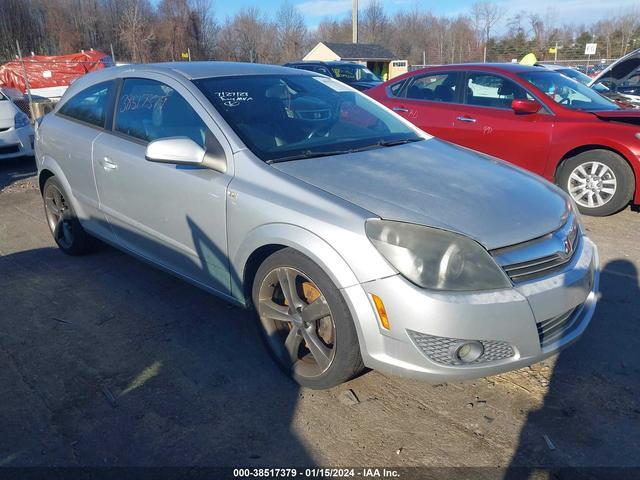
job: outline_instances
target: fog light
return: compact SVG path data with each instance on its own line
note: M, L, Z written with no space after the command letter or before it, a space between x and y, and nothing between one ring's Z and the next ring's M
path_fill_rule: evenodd
M477 360L482 356L484 352L484 348L482 343L478 341L470 341L466 342L462 342L456 345L453 353L455 360L459 361L463 363L471 363Z

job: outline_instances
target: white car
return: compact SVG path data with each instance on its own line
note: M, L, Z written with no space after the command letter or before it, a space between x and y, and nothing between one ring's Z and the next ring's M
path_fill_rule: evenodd
M24 156L33 156L34 131L28 116L17 107L8 95L0 90L0 160Z

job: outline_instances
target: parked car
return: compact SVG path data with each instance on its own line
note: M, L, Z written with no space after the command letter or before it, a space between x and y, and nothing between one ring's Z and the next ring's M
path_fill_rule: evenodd
M326 62L314 61L303 61L301 62L294 62L285 64L286 67L295 68L322 74L336 79L360 91L364 91L383 83L381 79L366 67L355 63L342 61L330 61Z
M260 330L276 361L301 384L317 389L333 386L358 374L364 366L390 373L440 381L479 377L529 365L572 343L583 333L594 312L599 277L597 248L586 235L571 201L559 188L523 170L430 137L407 121L337 80L305 71L265 65L206 62L187 62L110 68L76 80L54 111L43 118L36 132L36 156L47 221L58 247L70 255L90 252L96 237L238 305L256 308Z
M589 215L602 216L617 212L632 202L640 204L640 189L636 188L636 180L640 174L640 139L638 135L639 112L624 109L591 89L559 73L540 66L528 66L516 64L465 64L426 68L396 78L366 93L406 118L427 132L448 141L503 159L538 174L555 183L569 193L582 212Z
M640 48L621 58L602 71L592 81L590 85L604 84L609 90L609 95L614 96L621 97L637 106L640 106Z
M33 155L33 146L34 136L33 129L29 117L16 106L11 99L10 92L3 92L0 88L0 160Z
M562 74L566 76L587 86L592 85L593 79L587 75L571 67L563 65L547 64L540 64L538 65L557 72ZM595 83L592 87L595 91L601 94L604 94L610 90L604 85L600 83Z

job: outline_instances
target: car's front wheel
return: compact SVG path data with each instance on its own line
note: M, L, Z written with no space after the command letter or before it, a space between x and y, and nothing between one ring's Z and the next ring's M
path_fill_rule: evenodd
M261 332L270 351L280 366L300 384L309 388L324 389L340 384L357 375L363 368L356 331L350 312L340 292L325 272L310 259L296 250L286 248L276 252L266 259L257 271L253 285L252 298L258 315Z
M82 227L76 215L64 189L55 176L51 176L45 183L43 189L43 197L46 217L50 230L55 241L59 248L64 252L71 255L79 255L91 252L95 249L96 241Z
M622 210L632 200L635 184L633 172L630 166L622 157L615 153L607 150L598 149L584 152L566 160L562 167L558 180L559 185L571 196L583 214L594 216L607 216Z

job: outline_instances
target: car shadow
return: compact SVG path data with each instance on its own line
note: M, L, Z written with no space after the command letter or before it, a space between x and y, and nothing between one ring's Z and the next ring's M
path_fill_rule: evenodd
M629 307L636 303L640 293L637 270L629 260L619 259L609 262L602 270L600 285L600 298L594 318L581 339L576 344L558 354L542 407L528 414L519 436L519 443L504 478L508 480L527 478L540 467L554 469L579 465L597 467L640 467L640 453L637 447L640 437L638 422L640 418L640 352L637 341L640 336L640 311ZM617 478L612 470L596 478ZM583 469L578 476L570 478L588 478L589 472ZM626 458L625 464L612 463L612 459Z
M314 460L295 433L297 402L303 391L277 368L260 340L253 313L229 304L178 279L105 245L97 254L73 258L49 247L0 256L0 362L5 365L0 418L0 465L13 466L270 466L314 465ZM226 261L226 255L188 218L198 254L195 262ZM154 246L160 257L168 247L158 244Z
M36 175L37 170L34 157L21 157L4 160L0 159L0 191L17 181L25 179Z

